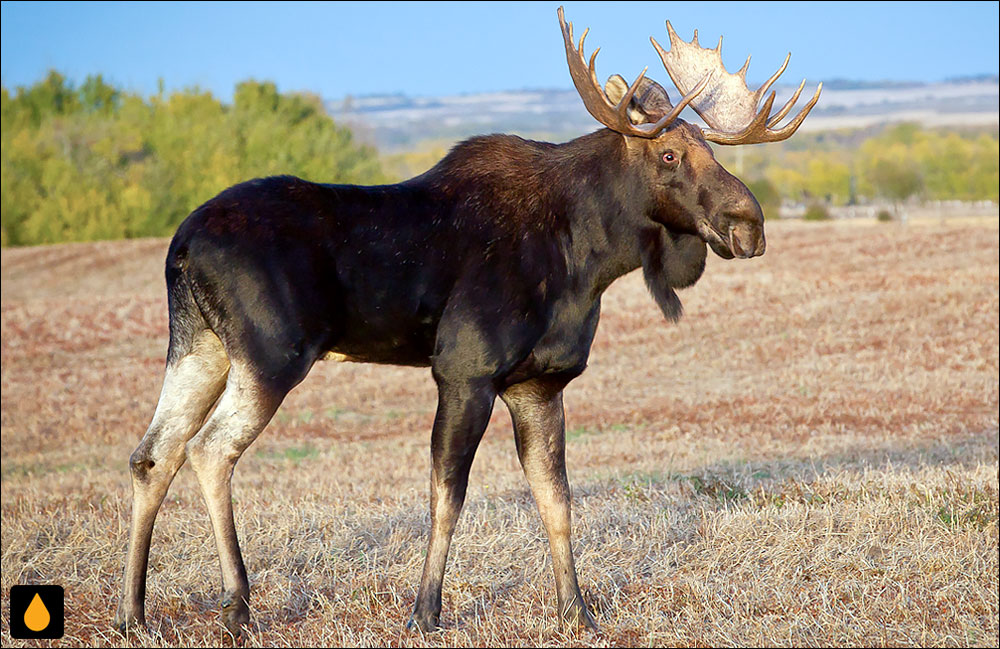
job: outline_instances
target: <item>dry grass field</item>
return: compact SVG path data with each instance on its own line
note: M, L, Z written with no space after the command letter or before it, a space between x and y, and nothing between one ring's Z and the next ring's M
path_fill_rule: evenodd
M509 417L499 403L475 463L446 576L442 632L423 636L404 631L419 577L428 527L429 434L436 394L428 370L331 363L318 364L239 464L234 481L237 522L253 590L249 646L761 645L998 646L998 327L998 220L994 217L885 224L769 222L768 253L758 260L728 262L713 257L700 284L681 293L687 313L678 325L665 324L635 273L610 288L588 371L567 389L568 459L574 501L574 540L582 586L602 633L563 634L557 629L548 545L514 452ZM162 269L165 239L2 250L2 644L24 645L9 636L8 588L19 583L58 583L66 588L66 636L52 646L214 645L228 642L218 616L219 568L206 513L191 470L182 469L160 513L153 540L147 607L148 631L122 637L110 629L124 560L130 499L127 459L149 421L159 389L167 335Z

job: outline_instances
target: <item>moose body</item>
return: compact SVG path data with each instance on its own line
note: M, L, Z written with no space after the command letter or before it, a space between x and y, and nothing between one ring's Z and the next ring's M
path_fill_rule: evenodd
M621 139L606 130L561 146L528 141L512 136L488 136L463 143L428 174L401 184L371 187L319 184L285 176L253 180L230 188L192 213L174 236L167 259L168 292L182 304L188 291L213 332L249 321L254 331L231 332L227 349L242 355L279 390L289 390L324 353L355 361L441 367L446 362L470 366L496 380L527 378L543 373L579 374L585 364L597 320L601 293L615 278L639 266L643 255L659 257L655 281L666 286L690 286L704 267L704 246L694 232L678 233L654 222L629 222L622 214L643 214L651 208L636 206L637 188L629 187L627 161L608 154ZM459 321L440 328L447 310ZM284 347L294 342L294 358Z
M144 622L145 580L153 521L176 471L189 458L205 495L223 571L223 622L237 636L249 619L249 585L233 522L230 480L237 460L267 424L287 393L323 358L431 367L439 395L431 442L431 533L411 626L425 631L438 627L445 562L475 453L498 395L511 412L518 454L549 537L561 620L595 626L579 592L570 541L570 494L565 467L562 389L584 370L598 322L602 292L617 278L641 266L653 297L669 320L681 316L675 289L694 284L704 269L707 243L721 257L750 257L764 253L763 216L751 192L717 163L702 130L679 120L662 87L641 77L630 86L612 78L595 108L592 88L580 87L582 55L572 45L570 27L562 24L571 72L589 110L608 127L558 146L499 134L465 141L426 174L396 185L370 187L318 184L287 176L253 180L230 188L195 210L178 228L165 261L171 332L164 384L151 425L130 459L133 490L132 526L122 594L115 621L119 629ZM687 92L680 108L707 87L704 79Z

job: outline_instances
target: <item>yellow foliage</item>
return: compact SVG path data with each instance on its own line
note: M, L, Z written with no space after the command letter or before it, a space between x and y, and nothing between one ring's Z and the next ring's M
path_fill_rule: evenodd
M169 235L190 211L230 185L258 176L286 173L317 181L368 184L387 181L373 149L353 144L351 133L328 118L316 96L277 93L274 84L249 81L238 85L234 106L224 104L205 91L193 90L145 98L124 93L91 76L78 92L55 72L37 85L10 93L4 87L2 106L2 245Z

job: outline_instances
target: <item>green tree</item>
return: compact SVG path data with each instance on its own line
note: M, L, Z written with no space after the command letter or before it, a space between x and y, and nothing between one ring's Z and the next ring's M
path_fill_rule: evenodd
M900 124L875 133L858 130L798 134L788 141L753 149L764 158L753 162L758 174L769 179L784 197L797 201L822 200L831 204L845 204L856 198L884 198L897 201L914 196L937 200L997 200L1000 185L998 139L995 129L987 131L966 129L944 130L923 128L914 124ZM731 155L719 159L726 161Z
M168 235L193 208L232 184L257 176L288 173L315 181L366 184L385 182L375 150L355 144L350 131L332 122L315 95L279 93L274 83L250 81L237 85L232 106L197 88L167 94L163 90L148 99L113 87L99 75L88 77L78 89L56 71L34 85L12 92L2 87L2 150L0 188L0 230L3 246L65 241Z
M775 184L766 178L760 178L746 184L756 198L761 207L766 219L780 217L781 196Z
M875 190L882 196L896 202L901 202L921 191L923 187L923 178L914 164L908 164L889 159L883 159L877 161L871 169L870 178Z

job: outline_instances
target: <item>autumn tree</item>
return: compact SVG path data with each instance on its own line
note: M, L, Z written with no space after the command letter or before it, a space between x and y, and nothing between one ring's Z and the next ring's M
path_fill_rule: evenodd
M3 246L69 241L169 235L190 211L231 184L259 176L286 173L317 181L368 184L386 181L374 149L356 144L350 131L332 122L316 95L280 93L274 83L249 81L237 85L232 104L225 104L208 92L193 89L144 97L116 88L97 74L76 87L53 71L39 83L12 92L2 87L2 161L0 230Z

